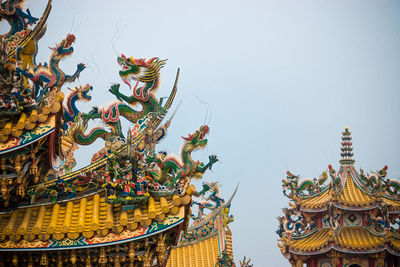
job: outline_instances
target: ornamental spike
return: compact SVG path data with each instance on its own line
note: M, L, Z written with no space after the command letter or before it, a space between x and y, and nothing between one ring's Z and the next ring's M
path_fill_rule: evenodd
M341 157L340 164L345 165L353 165L355 161L352 157L353 157L353 152L351 132L350 132L348 127L345 127L344 132L342 132L341 152Z

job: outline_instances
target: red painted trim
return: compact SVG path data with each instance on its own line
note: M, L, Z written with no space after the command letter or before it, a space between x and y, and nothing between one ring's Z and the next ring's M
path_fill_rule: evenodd
M370 257L369 258L369 263L368 267L375 267L375 259Z
M318 228L322 228L322 214L318 214L317 217L317 226Z
M313 267L317 267L316 258L317 257L312 257L310 260L310 265L308 266Z
M343 267L343 258L339 258L339 262L337 266L338 267Z

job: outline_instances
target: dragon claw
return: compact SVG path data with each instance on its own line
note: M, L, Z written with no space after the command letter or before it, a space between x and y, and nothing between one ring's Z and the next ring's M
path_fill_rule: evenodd
M209 158L210 163L213 164L217 162L218 160L217 156L215 155L210 155Z
M80 63L77 65L78 69L79 72L83 71L86 67L86 65L82 63Z

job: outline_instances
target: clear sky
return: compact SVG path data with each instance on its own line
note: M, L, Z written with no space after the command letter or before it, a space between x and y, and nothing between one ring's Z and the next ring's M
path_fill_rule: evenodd
M182 143L181 136L193 131L207 120L211 129L207 151L201 151L194 155L196 159L207 160L208 155L216 153L222 161L203 177L204 181L220 181L223 196L227 199L239 182L240 187L232 206L235 222L231 224L234 252L236 262L244 256L250 257L255 266L290 266L277 247L277 217L288 203L281 191L281 181L288 169L304 178L317 177L331 164L338 169L341 132L346 125L352 131L356 166L368 171L381 169L386 163L389 167L388 177L394 179L400 176L398 153L400 149L399 126L400 48L400 1L341 0L329 1L208 0L198 1L179 0L111 1L80 1L54 1L46 35L40 42L38 62L47 61L50 52L47 46L52 46L71 32L77 36L74 54L60 64L67 73L74 73L77 63L82 62L88 65L76 85L90 83L94 86L92 105L105 105L113 99L107 90L112 83L121 82L115 57L121 53L135 58L166 57L169 61L161 73L163 81L158 96L168 96L173 84L176 68L181 67L179 89L173 108L180 100L184 100L169 130L168 137L157 147L177 154ZM95 149L81 148L77 156L81 166L86 165L92 153L102 146L98 142ZM27 2L34 16L40 16L46 0ZM80 108L86 112L91 105L80 104Z

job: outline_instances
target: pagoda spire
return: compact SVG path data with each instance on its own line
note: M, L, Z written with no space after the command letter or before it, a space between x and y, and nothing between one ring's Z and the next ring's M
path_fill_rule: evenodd
M353 153L352 152L353 148L352 145L352 141L351 132L350 132L348 127L345 127L344 132L342 132L341 152L341 157L340 164L345 165L353 165L355 161L352 157L353 157Z

